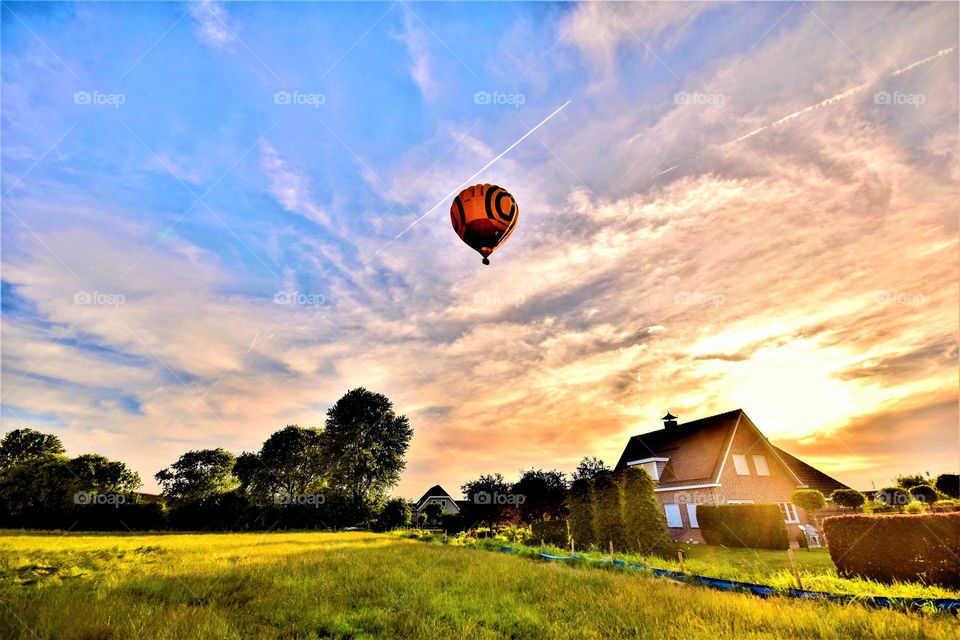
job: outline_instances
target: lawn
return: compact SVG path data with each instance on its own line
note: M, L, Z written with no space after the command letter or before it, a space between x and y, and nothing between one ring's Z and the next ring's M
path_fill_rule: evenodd
M5 638L609 638L956 638L957 622L954 617L868 609L861 606L757 598L696 588L639 574L580 568L462 547L423 543L394 536L363 533L290 533L138 535L24 534L0 533L0 634Z

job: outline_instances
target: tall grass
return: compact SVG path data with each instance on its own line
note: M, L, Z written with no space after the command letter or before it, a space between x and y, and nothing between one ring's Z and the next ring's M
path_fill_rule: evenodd
M0 637L9 638L601 638L621 637L636 638L955 638L955 619L809 602L760 600L746 595L713 592L637 575L585 570L464 548L424 544L394 536L357 533L295 533L144 535L0 535Z

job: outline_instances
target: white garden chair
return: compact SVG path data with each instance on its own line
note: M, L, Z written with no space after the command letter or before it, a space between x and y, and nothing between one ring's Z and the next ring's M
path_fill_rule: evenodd
M808 548L818 548L822 547L821 538L819 533L815 527L811 525L803 525L799 525L800 531L804 534Z

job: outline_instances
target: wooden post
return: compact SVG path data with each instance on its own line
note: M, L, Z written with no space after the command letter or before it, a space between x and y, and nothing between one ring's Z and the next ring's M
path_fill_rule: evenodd
M609 543L610 555L611 562L613 565L614 561L614 548L613 543L611 540Z
M685 573L685 567L684 560L685 558L683 550L678 550L678 558L680 567L680 571L681 573Z
M795 578L799 589L803 590L803 586L799 572L796 563L792 548L788 548L787 551L789 560L791 565L791 569L793 574Z
M575 545L574 540L571 536L570 543L570 551L571 555L575 555Z
M541 540L540 544L541 548L545 546L544 540L542 537Z

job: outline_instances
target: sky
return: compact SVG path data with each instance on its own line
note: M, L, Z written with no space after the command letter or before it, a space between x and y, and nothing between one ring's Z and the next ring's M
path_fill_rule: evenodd
M958 5L954 3L515 4L5 3L2 11L2 430L28 426L60 435L70 455L95 451L126 462L155 490L153 474L190 449L258 450L266 436L288 424L321 427L329 405L358 385L387 395L415 429L398 495L415 498L436 482L453 492L479 474L499 472L511 481L529 467L572 470L584 455L615 463L629 436L658 428L667 409L686 421L741 407L777 445L861 490L882 486L899 473L956 471L960 465L958 379ZM449 202L462 185L497 183L515 195L521 213L516 231L486 267L450 228Z

